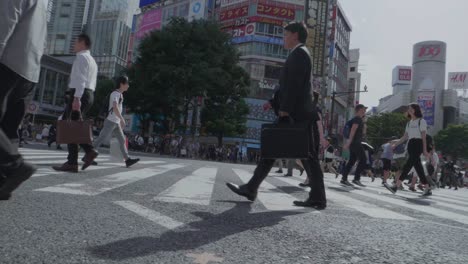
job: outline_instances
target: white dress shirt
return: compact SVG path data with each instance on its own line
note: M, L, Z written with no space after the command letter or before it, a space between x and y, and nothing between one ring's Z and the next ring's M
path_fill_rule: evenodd
M48 0L0 0L0 63L4 65L25 79L34 83L38 83L40 72L40 62L45 47L47 32L47 8Z
M72 71L70 76L70 80L69 87L75 89L74 97L82 97L85 88L91 89L93 91L95 90L97 78L98 68L96 63L94 59L91 55L89 50L85 50L78 53L72 67Z

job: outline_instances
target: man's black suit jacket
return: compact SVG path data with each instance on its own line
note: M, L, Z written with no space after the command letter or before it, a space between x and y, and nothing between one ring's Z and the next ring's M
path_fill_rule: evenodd
M280 88L279 92L280 100L280 111L287 112L296 121L303 121L308 120L315 121L319 119L312 99L311 84L311 71L312 69L311 60L308 53L302 48L303 44L294 49L288 57L282 70L280 78Z

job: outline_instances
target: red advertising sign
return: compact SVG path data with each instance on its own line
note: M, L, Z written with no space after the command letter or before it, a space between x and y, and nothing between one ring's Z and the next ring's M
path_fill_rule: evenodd
M228 20L243 17L248 15L248 6L242 6L244 7L240 7L223 11L220 14L220 21Z
M249 25L244 25L239 27L235 27L231 29L226 30L227 33L231 34L233 38L240 37L248 36L249 35L253 35L255 32L255 24L247 24Z
M262 15L266 15L270 16L279 17L292 20L295 18L295 10L293 9L282 7L273 6L261 3L260 2L257 6L257 14Z
M419 52L418 57L428 57L432 58L435 57L441 53L441 46L439 45L427 45L421 47Z
M399 80L402 81L411 81L411 69L399 69Z
M283 26L283 21L281 20L265 17L255 16L251 16L253 17L244 17L229 21L227 21L222 23L222 28L226 28L229 27L246 25L253 22L257 22L271 24L279 26Z

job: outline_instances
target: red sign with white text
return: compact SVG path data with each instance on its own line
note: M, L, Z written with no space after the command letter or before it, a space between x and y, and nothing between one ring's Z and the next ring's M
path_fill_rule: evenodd
M402 81L411 81L411 69L399 69L399 80Z
M253 22L257 22L271 24L279 26L283 26L284 22L281 20L265 17L255 16L251 16L253 17L244 17L229 21L223 22L221 27L224 28L245 25Z
M295 10L293 9L282 7L273 6L261 3L260 2L257 6L257 14L261 15L265 15L283 18L293 20L295 17Z
M227 10L221 12L220 15L220 21L223 21L243 17L248 15L248 6L242 6L244 7L240 7Z

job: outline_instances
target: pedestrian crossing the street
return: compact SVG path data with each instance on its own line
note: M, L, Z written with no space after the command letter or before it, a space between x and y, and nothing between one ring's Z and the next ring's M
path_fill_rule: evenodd
M198 162L150 157L145 157L136 165L130 168L125 168L124 163L115 161L108 155L100 155L99 166L91 166L83 174L87 177L60 177L69 174L55 171L49 166L65 162L67 152L42 150L22 149L21 152L26 160L38 165L38 170L29 183L50 177L58 180L47 182L48 186L42 185L38 188L33 189L33 193L47 193L51 195L73 195L77 197L95 197L110 191L118 192L138 183L144 184L147 180L168 179L157 192L146 195L137 195L138 191L132 190L139 199L134 201L128 197L114 198L110 203L122 210L169 229L174 229L183 225L181 221L157 210L158 206L174 204L181 206L208 206L219 205L221 200L247 201L244 197L238 196L230 191L224 183L229 181L238 184L248 183L255 167L231 164ZM343 211L356 214L364 218L407 221L421 221L416 213L421 214L429 219L468 230L468 189L456 191L442 189L434 191L434 195L428 198L422 198L419 193L400 191L394 195L382 187L379 180L372 182L364 177L363 182L367 187L352 188L341 186L334 175L325 175L325 181L327 200L327 210L321 211L293 206L293 200L306 200L309 188L299 188L298 184L306 178L284 177L279 174L271 173L262 184L252 210L257 211L308 211L320 216ZM170 180L173 175L178 179Z

